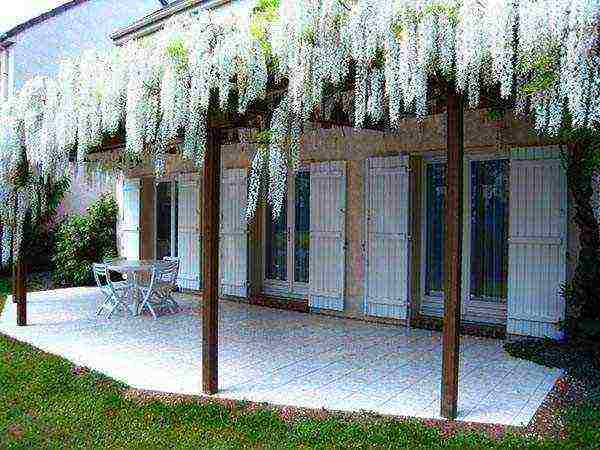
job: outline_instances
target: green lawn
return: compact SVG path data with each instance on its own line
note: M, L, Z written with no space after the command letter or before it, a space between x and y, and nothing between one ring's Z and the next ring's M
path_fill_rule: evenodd
M93 447L98 448L198 448L224 449L259 448L274 449L297 448L344 448L487 449L491 448L512 449L600 448L600 408L588 406L565 412L570 432L566 440L559 442L548 440L542 441L515 435L496 440L473 433L444 438L437 428L426 426L418 422L356 417L352 420L337 417L283 419L280 413L239 403L228 405L187 400L171 403L157 400L142 403L124 396L125 386L95 373L73 371L72 364L61 358L49 355L0 335L0 449Z

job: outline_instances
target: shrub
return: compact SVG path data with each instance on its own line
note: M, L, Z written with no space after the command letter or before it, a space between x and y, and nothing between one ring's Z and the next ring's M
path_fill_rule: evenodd
M58 207L70 185L69 178L65 176L49 188L49 193L47 202L47 210L43 216L36 222L32 223L29 220L24 230L24 242L28 242L35 243L35 245L27 245L23 248L26 253L26 259L29 263L28 271L33 272L51 271L52 267L52 261L56 245L55 239L57 231L61 224L57 219L56 215Z
M91 285L94 281L92 273L92 263L117 255L116 234L116 226L118 207L112 195L105 194L89 206L85 215L74 216L60 225L56 235L56 247L53 259L55 267L53 277L56 284L62 286L74 286Z

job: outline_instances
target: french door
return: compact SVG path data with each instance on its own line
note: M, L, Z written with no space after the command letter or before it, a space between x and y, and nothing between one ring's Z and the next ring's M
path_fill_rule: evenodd
M509 164L505 158L496 160L471 160L467 162L465 190L465 211L463 249L463 291L462 314L465 319L478 322L501 323L506 322L506 306L508 279ZM444 267L444 216L446 192L446 164L442 161L433 161L426 164L424 209L425 213L423 282L424 288L421 307L422 314L438 316L443 313Z
M183 289L199 290L202 286L201 255L202 242L200 230L200 218L199 209L200 197L199 180L194 174L182 175L177 180L168 180L158 181L155 186L155 258L160 259L167 257L179 257L180 266L177 281L179 287Z
M282 210L277 219L273 219L273 210L269 204L265 209L264 262L264 276L263 291L268 294L298 298L305 298L308 294L310 242L310 171L302 170L288 177L287 193L284 198Z
M155 253L156 259L162 259L166 257L177 257L177 240L178 236L177 229L177 221L178 217L177 210L177 187L175 181L162 181L156 183L156 194L155 198L156 212L156 224L155 228L156 232Z

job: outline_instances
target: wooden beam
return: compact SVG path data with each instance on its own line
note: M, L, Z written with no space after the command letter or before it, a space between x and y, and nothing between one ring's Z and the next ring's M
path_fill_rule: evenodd
M140 209L139 213L140 221L140 255L141 259L153 259L156 257L155 252L155 238L154 234L156 210L155 199L155 179L152 177L142 177L140 187Z
M203 329L202 340L202 389L205 394L215 394L218 390L218 312L219 236L220 206L220 169L221 165L220 138L220 131L216 129L209 129L204 164L203 189L203 276L204 286L202 304L202 325Z
M411 155L409 158L410 172L410 208L411 214L410 233L412 237L410 244L411 249L410 252L411 273L410 298L409 307L410 311L409 322L411 327L415 327L420 316L421 276L421 251L422 239L421 235L422 225L422 198L423 172L424 166L423 161L423 157L419 155Z
M17 317L17 326L27 326L27 302L26 265L21 256L14 264L13 277L13 288L14 302L16 303Z
M446 185L445 226L445 289L443 335L442 340L443 350L441 396L441 416L450 419L456 419L457 413L459 353L461 312L462 254L463 194L464 175L463 170L464 142L463 135L463 98L451 87L448 94L447 113L447 162Z

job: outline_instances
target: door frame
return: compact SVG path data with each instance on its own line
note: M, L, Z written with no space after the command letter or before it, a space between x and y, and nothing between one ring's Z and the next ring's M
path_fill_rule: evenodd
M462 270L462 285L461 314L466 322L484 323L492 325L506 325L507 315L507 301L501 302L492 302L473 300L470 295L471 243L471 163L478 161L501 160L510 160L512 156L506 151L490 151L482 148L473 150L464 155L463 167L464 171L463 199L464 203L463 219ZM444 152L430 152L423 155L423 167L421 204L422 208L421 233L421 239L420 298L419 315L442 317L444 309L444 293L442 292L437 295L427 295L425 291L426 272L427 268L426 264L427 226L428 215L427 204L427 179L426 175L427 164L436 163L446 163L446 157ZM430 306L425 314L423 306L425 299Z
M264 294L293 299L308 299L309 283L297 282L294 281L295 275L295 203L296 196L295 189L295 173L292 171L288 171L286 182L287 213L286 218L287 232L286 265L287 277L286 281L274 280L266 278L266 248L267 232L266 221L270 219L267 216L267 208L263 208L261 220L263 221L262 232L261 247L263 266L261 269L262 285L262 291ZM310 166L306 164L301 164L297 172L310 172Z

